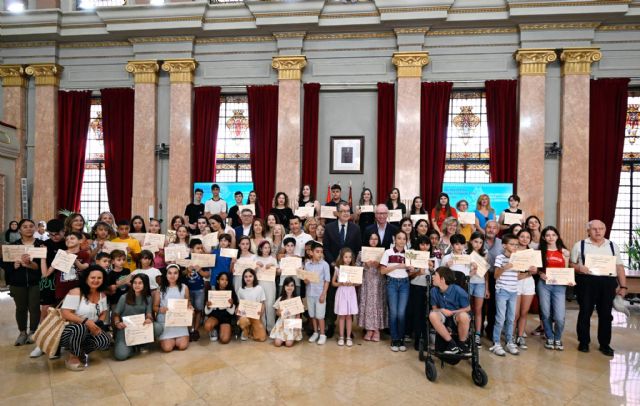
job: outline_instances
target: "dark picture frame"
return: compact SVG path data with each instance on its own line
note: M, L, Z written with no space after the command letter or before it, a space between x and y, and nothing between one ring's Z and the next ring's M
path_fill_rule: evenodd
M330 174L364 174L364 136L330 136Z

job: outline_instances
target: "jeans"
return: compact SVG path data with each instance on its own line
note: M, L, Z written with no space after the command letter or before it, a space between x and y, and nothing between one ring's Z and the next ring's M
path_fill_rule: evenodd
M16 306L15 317L18 327L21 332L27 332L27 322L29 318L29 332L35 332L39 324L41 315L40 306L40 292L39 285L26 287L10 286L10 294L13 298Z
M386 286L389 310L389 322L392 341L399 341L404 339L406 310L409 297L410 284L409 283L409 278L394 278L388 277Z
M542 280L538 280L538 296L540 308L540 313L545 332L546 337L555 341L561 340L565 322L565 302L566 286L560 285L549 285Z
M517 291L511 292L501 289L496 289L495 297L496 307L495 323L493 331L493 341L495 344L499 344L502 330L505 329L505 336L507 344L512 342L513 337L515 313L517 300Z

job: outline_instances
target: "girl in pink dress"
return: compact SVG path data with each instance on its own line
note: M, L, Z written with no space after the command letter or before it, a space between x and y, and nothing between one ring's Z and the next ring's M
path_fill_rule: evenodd
M334 310L339 320L339 336L338 345L341 346L345 345L345 336L347 348L353 346L353 342L351 338L352 326L352 316L358 314L358 304L356 290L354 284L349 282L339 282L340 267L345 266L354 266L354 255L350 248L343 248L340 252L336 263L334 275L332 279L332 285L337 288L335 298L335 303ZM345 334L345 322L346 324L346 337Z

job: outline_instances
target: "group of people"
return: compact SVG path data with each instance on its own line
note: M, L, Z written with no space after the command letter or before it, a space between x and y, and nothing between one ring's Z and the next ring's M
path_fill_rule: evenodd
M377 342L388 328L391 351L406 351L408 342L416 346L426 333L426 318L446 343L446 353L468 353L470 345L482 346L482 333L491 341L490 351L499 356L527 349L525 327L533 296L538 295L540 326L534 334L545 335L545 349L563 350L566 286L547 283L546 269L574 267L580 310L577 329L581 352L590 350L589 319L596 306L599 317L598 339L601 353L614 354L610 346L613 297L626 294L624 271L617 246L604 238L605 225L596 219L588 224L588 236L568 251L554 226L543 227L536 215L524 216L518 195L509 196L509 208L497 214L486 194L477 198L473 222L460 215L470 209L469 201L461 200L453 208L444 192L430 211L425 208L421 197L415 197L409 209L402 203L399 189L392 189L385 204L375 205L372 190L365 188L354 208L343 199L340 185L331 186L331 200L322 205L335 207L332 218L320 218L320 203L313 197L310 185L305 185L293 206L285 193L278 191L268 212L261 207L253 190L245 202L242 192L235 193L236 206L230 207L220 196L220 187L212 185L212 199L202 202L203 191L198 189L183 215L174 215L163 234L161 220L138 217L117 222L109 212L102 213L89 232L83 215L74 212L63 221L52 219L39 229L33 221L25 218L7 233L12 244L46 247L46 258L35 259L24 253L18 261L2 263L15 305L19 335L14 345L34 343L33 335L49 307L61 305L62 316L68 323L61 334L60 347L68 350L67 369L81 371L88 365L88 353L114 346L114 357L121 361L148 349L148 345L127 346L125 338L126 316L144 315L144 324L153 324L154 337L163 351L184 350L205 331L211 341L227 344L236 333L242 340L273 341L274 345L290 347L307 333L309 342L322 345L337 332L337 346L354 346L353 322L363 328L363 340ZM615 277L595 276L585 266L585 254L615 255L617 266ZM167 326L166 317L171 299L186 299L193 316L191 326ZM518 250L539 249L543 265L515 271L509 259ZM215 254L215 266L202 267L164 253L178 246L188 254ZM70 269L62 271L52 265L59 249L76 256ZM136 237L147 233L167 235L163 246L145 246ZM306 305L304 313L292 314L282 302L300 297ZM362 267L362 284L355 284L342 275L352 266ZM228 303L213 305L207 291L229 291ZM243 301L260 303L258 317L251 317L240 308ZM427 265L413 266L414 251L427 251ZM312 208L313 217L296 215L290 206ZM401 210L401 221L389 222L389 210ZM363 247L379 248L379 256L363 255ZM283 264L300 259L294 272ZM39 358L44 352L36 346L30 356ZM450 326L457 325L457 341L450 333ZM127 248L107 250L108 242ZM431 303L425 303L426 292L431 286ZM292 320L304 318L306 328ZM520 221L505 221L518 214ZM470 256L470 261L459 261L460 256ZM275 279L262 276L275 272ZM505 346L500 343L504 332Z

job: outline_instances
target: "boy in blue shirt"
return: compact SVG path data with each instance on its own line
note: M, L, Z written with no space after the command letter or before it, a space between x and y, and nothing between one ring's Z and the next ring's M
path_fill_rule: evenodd
M204 308L205 299L204 294L204 279L210 277L210 268L202 268L197 265L192 265L184 270L184 274L189 291L190 299L192 305L194 309L193 316L193 322L190 334L190 341L199 341L200 335L198 331ZM192 239L189 245L192 253L199 254L205 254L204 248L200 239Z
M319 282L312 282L307 279L304 280L306 286L307 304L309 315L312 321L314 332L308 342L317 342L318 346L326 343L327 338L325 334L325 320L327 292L331 278L329 265L323 258L323 245L318 242L313 242L311 247L312 251L312 259L305 264L305 270L314 273L318 275Z
M468 293L461 287L455 284L456 279L453 272L449 267L438 267L433 277L433 287L431 291L430 303L432 307L429 317L430 322L436 331L446 342L447 346L444 352L446 354L456 354L461 353L465 355L471 355L469 348L465 343L468 337L470 321L469 312L471 311ZM449 318L457 326L459 343L456 343L445 324Z

